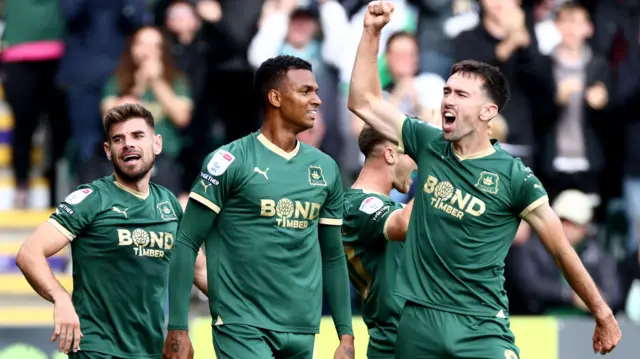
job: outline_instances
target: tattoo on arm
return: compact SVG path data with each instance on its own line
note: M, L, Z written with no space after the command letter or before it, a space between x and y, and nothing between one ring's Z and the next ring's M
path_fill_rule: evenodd
M178 342L173 342L175 343L172 343L170 347L172 352L176 353L179 352L180 348L180 346Z
M352 348L344 348L344 353L347 357L351 359L355 358L354 353L354 349Z

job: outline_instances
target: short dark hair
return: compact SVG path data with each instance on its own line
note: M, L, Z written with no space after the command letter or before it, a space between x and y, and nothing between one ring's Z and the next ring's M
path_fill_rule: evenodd
M413 41L417 47L419 45L416 36L411 33L407 31L397 31L390 35L386 43L385 52L387 52L388 53L390 46L395 40L402 38L407 38Z
M108 141L110 136L110 131L113 125L127 121L136 118L140 118L144 119L147 125L151 128L155 130L155 127L153 115L145 108L141 105L137 104L122 104L124 105L117 106L111 109L104 115L103 121L104 131Z
M388 140L379 132L370 126L366 124L361 131L358 137L358 143L360 151L364 154L365 158L369 158L373 154L377 146L385 144Z
M254 87L255 91L260 97L260 101L263 106L266 106L267 102L267 95L269 91L276 88L280 85L280 81L286 76L287 72L291 70L305 70L312 71L312 65L307 61L294 56L282 55L264 61L257 70L254 76Z
M510 92L508 82L498 67L493 66L486 63L473 60L463 60L453 65L451 71L451 75L458 73L468 75L479 76L483 81L482 89L487 93L490 99L496 103L499 113L506 105L510 96Z

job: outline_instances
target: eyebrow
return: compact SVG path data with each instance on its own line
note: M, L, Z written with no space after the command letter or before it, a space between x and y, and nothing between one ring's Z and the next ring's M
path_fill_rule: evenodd
M133 135L135 135L144 134L145 132L141 130L137 130L130 133ZM125 135L120 133L121 134L116 134L111 137L112 140L118 138L118 137L122 137Z
M445 86L443 89L443 91L452 91L459 94L464 94L469 95L469 92L460 89L452 90L449 86Z

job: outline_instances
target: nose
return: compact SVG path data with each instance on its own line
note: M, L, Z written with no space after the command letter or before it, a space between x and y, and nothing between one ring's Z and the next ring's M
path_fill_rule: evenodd
M320 106L322 103L322 101L317 93L314 93L313 97L311 101L312 104L316 106Z

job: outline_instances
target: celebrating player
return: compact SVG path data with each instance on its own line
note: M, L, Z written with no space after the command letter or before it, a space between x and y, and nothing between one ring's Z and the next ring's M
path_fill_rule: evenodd
M351 188L346 191L344 196L343 235L343 244L349 263L350 278L363 300L363 319L368 328L369 340L367 355L369 359L386 359L394 357L397 331L402 303L393 293L394 283L403 249L403 242L406 236L413 199L406 207L388 198L393 187L402 193L408 193L411 183L411 173L416 167L415 162L370 126L365 126L359 135L358 142L361 151L365 156L365 162L358 178Z
M531 171L488 138L488 123L505 105L509 95L506 80L496 67L473 61L463 61L454 65L445 87L441 108L443 121L442 130L406 116L382 99L379 79L376 58L381 29L389 22L394 5L384 0L369 3L364 22L364 28L350 84L349 109L396 144L417 162L420 193L417 192L406 243L405 257L402 262L396 286L396 294L406 300L398 330L395 358L519 358L514 336L509 328L507 297L503 289L504 259L522 217L535 230L577 294L588 306L596 320L593 342L594 351L607 354L618 344L621 335L618 323L573 249L564 236L560 221L549 205L545 189Z
M165 358L187 358L193 351L187 332L188 327L189 287L185 281L191 281L196 250L205 242L210 288L210 309L213 320L213 336L216 355L219 359L312 358L315 334L319 331L323 290L341 341L334 358L354 358L348 274L341 239L343 200L341 179L336 162L318 150L297 140L296 134L312 127L321 101L317 94L318 86L310 64L296 57L279 56L264 62L255 74L255 87L263 102L264 122L260 130L220 148L205 159L199 178L194 183L180 228L170 275L170 308L169 330L164 349Z
M20 248L16 262L35 291L47 300L54 303L55 330L51 341L60 338L58 349L67 353L74 358L152 357L159 356L163 341L164 309L169 263L182 210L175 196L168 190L150 182L150 172L156 156L162 151L162 138L155 134L153 115L142 106L126 104L112 109L104 116L104 126L107 138L104 147L107 157L113 164L114 174L79 187L62 202L48 221L39 226ZM66 246L71 241L74 291L71 297L54 277L46 259ZM202 256L197 271L196 284L206 292L206 275Z

